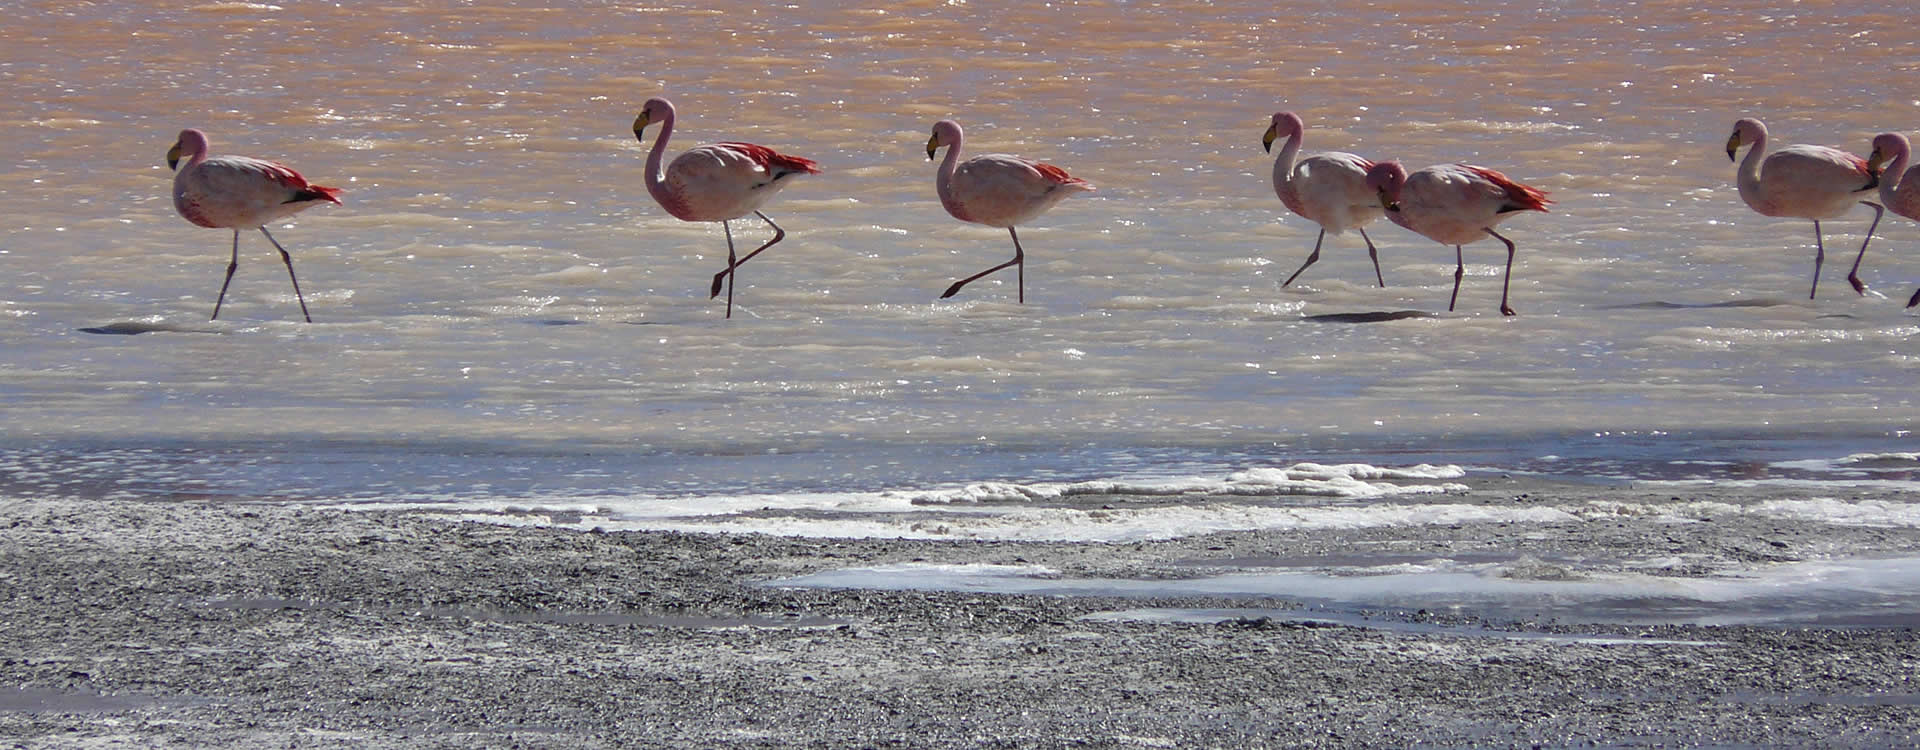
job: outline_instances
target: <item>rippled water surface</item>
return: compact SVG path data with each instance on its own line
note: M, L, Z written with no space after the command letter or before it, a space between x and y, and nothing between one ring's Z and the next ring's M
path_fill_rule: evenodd
M509 483L546 472L592 486L596 448L725 485L817 488L869 484L876 474L958 482L986 475L1096 475L1172 445L1229 461L1245 446L1390 450L1524 444L1626 433L1623 453L1661 455L1639 441L1685 432L1717 445L1814 438L1848 445L1816 456L1911 445L1920 319L1901 307L1920 279L1920 226L1890 216L1865 259L1863 298L1842 280L1871 212L1824 223L1831 250L1818 301L1806 301L1814 239L1807 221L1759 218L1739 201L1723 146L1736 117L1762 116L1778 140L1866 149L1873 133L1920 127L1920 45L1905 15L1881 3L1804 4L1791 11L1692 3L1412 3L903 2L871 5L427 3L398 6L33 2L0 17L0 117L11 137L0 189L0 400L11 444L432 445L455 441L562 446L566 467L478 462L469 472ZM1458 313L1446 313L1453 253L1385 222L1372 226L1389 288L1377 288L1358 236L1330 237L1321 262L1283 290L1317 233L1275 199L1259 137L1276 109L1304 115L1308 150L1340 149L1417 166L1457 160L1486 164L1552 194L1552 212L1514 217L1513 320L1497 314L1502 255L1494 242L1471 245ZM673 151L705 141L750 140L820 161L825 173L796 182L768 209L789 237L742 269L734 320L703 292L726 258L719 226L677 222L647 197L631 121L641 101L669 95L681 110ZM303 325L278 259L257 233L242 237L242 262L221 321L208 322L231 235L190 225L173 213L164 154L183 126L207 130L217 152L280 159L346 196L273 229L294 254L316 323ZM931 122L948 116L966 124L971 152L1006 151L1048 160L1097 185L1026 228L1028 304L1014 304L1011 273L936 302L946 284L1011 256L1004 231L955 222L940 209L924 147ZM955 445L1068 446L1048 460L978 461ZM367 470L359 447L339 450L342 476ZM734 226L743 244L767 236L752 220ZM295 482L327 486L326 459ZM732 456L759 468L701 471Z

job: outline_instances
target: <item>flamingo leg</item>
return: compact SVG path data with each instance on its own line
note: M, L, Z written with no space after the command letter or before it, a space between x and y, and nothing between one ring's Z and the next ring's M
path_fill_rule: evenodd
M1283 288L1290 285L1300 274L1319 259L1321 244L1326 233L1323 227L1318 236L1314 248L1303 264L1290 276L1282 284Z
M722 274L728 279L727 289L727 304L725 318L730 319L733 306L733 286L732 282L734 275L730 273L737 264L734 244L731 237L729 220L723 220L723 229L725 233L729 250L729 256L728 271L715 277L713 294L710 294L710 299L717 294Z
M1862 201L1863 204L1872 207L1875 211L1875 218L1870 225L1869 230L1848 276L1848 280L1858 294L1864 295L1866 287L1857 275L1859 267L1876 228L1884 213L1884 208L1879 204L1868 201Z
M723 278L734 272L736 267L750 260L764 250L784 239L785 233L783 229L762 213L756 210L755 214L775 230L775 236L764 244L739 259L737 263L731 261L728 268L716 274L711 287L710 298L718 295L721 288Z
M1816 298L1818 281L1821 269L1824 262L1824 249L1819 222L1818 220L1813 220L1816 236L1816 255L1813 274L1812 287L1808 298L1812 300Z
M965 285L986 276L1009 267L1019 265L1021 270L1019 301L1024 302L1023 286L1024 266L1023 252L1013 228L1009 227L1009 232L1013 236L1016 252L1013 259L961 280L954 282L939 298L944 299L952 297Z
M1503 242L1507 246L1508 256L1505 274L1503 278L1503 286L1500 310L1504 316L1513 316L1517 314L1508 304L1508 288L1510 281L1512 264L1515 254L1515 245L1507 238L1490 229L1486 229L1487 233Z
M1464 273L1464 264L1462 251L1460 245L1456 245L1456 271L1454 275L1454 285L1452 295L1449 302L1449 312L1454 311L1458 293Z
M1377 250L1362 228L1358 230L1368 247L1370 258L1376 271L1376 278L1382 289L1386 287L1377 256Z
M1910 309L1916 306L1920 306L1920 289L1917 289L1907 304L1906 307Z
M225 278L216 303L211 320L217 320L218 314L224 301L224 297L233 276L237 268L237 253L239 238L239 229L236 228L233 233L233 244L230 262L226 269Z
M265 227L261 225L260 230L274 246L278 250L289 273L290 280L307 323L311 323L312 321L299 286L293 268L290 255L272 236Z

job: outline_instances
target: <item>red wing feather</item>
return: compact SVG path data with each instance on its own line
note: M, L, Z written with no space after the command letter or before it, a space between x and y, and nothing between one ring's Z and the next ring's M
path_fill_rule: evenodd
M1547 212L1546 206L1552 203L1545 192L1518 182L1493 169L1471 165L1461 165L1472 171L1503 189L1506 193L1508 200L1515 210L1532 210Z
M1084 180L1071 176L1063 169L1047 163L1035 162L1031 165L1043 176L1052 182L1058 184L1073 184L1082 185L1092 189L1091 185Z
M741 142L722 142L717 145L739 151L764 168L771 170L775 169L812 174L820 173L817 163L805 158L783 154L764 146Z

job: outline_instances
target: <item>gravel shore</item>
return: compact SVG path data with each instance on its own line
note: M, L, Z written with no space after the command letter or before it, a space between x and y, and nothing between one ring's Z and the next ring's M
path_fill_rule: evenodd
M0 747L1336 747L1677 746L1908 747L1920 745L1920 642L1909 627L1574 626L1539 622L1462 622L1419 612L1369 612L1383 627L1337 625L1283 616L1198 624L1158 624L1087 616L1145 607L1296 607L1280 599L1070 597L772 587L765 582L839 568L917 561L1043 565L1069 577L1169 578L1206 574L1209 560L1346 558L1383 552L1453 556L1496 554L1578 559L1601 571L1613 560L1673 552L1673 576L1699 575L1719 560L1759 564L1831 557L1915 556L1920 546L1916 528L1799 523L1734 512L1685 524L1646 514L1539 524L1464 524L1305 532L1244 532L1125 544L810 539L500 526L413 512L360 512L247 503L1 499L0 513ZM1787 489L1709 487L1656 490L1478 477L1447 501L1511 505L1538 502L1722 503L1733 509L1793 494ZM1860 488L1840 501L1911 500ZM1471 628L1598 638L1508 637ZM1430 631L1385 625L1440 622Z

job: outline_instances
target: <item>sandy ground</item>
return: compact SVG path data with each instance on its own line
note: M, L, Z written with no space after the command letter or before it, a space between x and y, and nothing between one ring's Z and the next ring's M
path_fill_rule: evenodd
M0 499L0 747L1333 747L1676 746L1912 747L1920 743L1920 640L1907 628L1643 627L1486 623L1494 628L1617 636L1613 641L1496 637L1317 624L1285 617L1212 624L1156 624L1082 619L1091 613L1155 606L1293 607L1282 600L1152 600L770 588L762 581L849 566L910 561L1044 564L1070 576L1177 577L1208 573L1208 559L1344 557L1387 551L1438 555L1537 554L1594 561L1676 552L1674 575L1696 575L1716 561L1760 562L1920 552L1920 530L1780 522L1738 512L1683 525L1643 514L1552 524L1480 524L1332 532L1232 533L1162 542L1110 544L854 541L502 527L414 513L348 512L228 502L88 502ZM1498 504L1578 500L1752 504L1790 491L1743 489L1644 490L1494 478L1467 479L1473 489L1446 501ZM1380 623L1434 619L1419 613L1379 613Z

